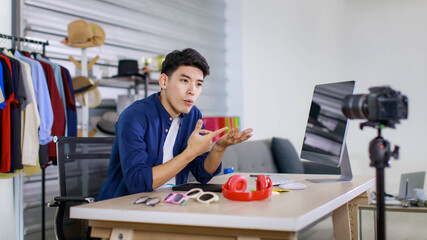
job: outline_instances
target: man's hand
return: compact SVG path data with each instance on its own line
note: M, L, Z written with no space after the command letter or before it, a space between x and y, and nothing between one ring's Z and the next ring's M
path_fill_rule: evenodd
M210 150L212 143L212 139L228 129L229 128L225 127L215 131L211 131L203 129L201 129L203 122L203 121L199 119L194 130L190 136L187 143L187 149L196 156L198 156ZM205 135L200 135L203 134Z
M248 140L252 135L253 129L249 128L241 132L239 132L239 127L235 127L237 128L233 129L227 134L218 139L215 146L216 149L221 151L225 151L225 149L229 146Z

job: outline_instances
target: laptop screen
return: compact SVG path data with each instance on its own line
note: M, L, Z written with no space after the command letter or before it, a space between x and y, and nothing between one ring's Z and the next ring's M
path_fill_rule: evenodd
M406 200L411 200L415 199L414 187L415 188L419 188L423 189L424 187L425 175L425 170L424 172L420 172L408 173L402 174L401 177L399 191L398 199L401 200L405 199L405 195L406 196Z

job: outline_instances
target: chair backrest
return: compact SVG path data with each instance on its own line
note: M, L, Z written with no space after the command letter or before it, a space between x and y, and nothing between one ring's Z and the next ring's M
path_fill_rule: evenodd
M262 139L260 140L256 140L243 142L232 146L228 147L225 152L222 159L222 164L223 168L232 167L234 168L234 172L250 172L273 173L278 172L272 153L271 148L271 139Z
M114 137L55 137L54 140L56 142L57 152L58 176L60 197L80 197L80 196L96 198L101 187L107 176L110 157L112 146L114 141ZM87 222L82 220L69 219L69 208L82 202L61 202L58 207L55 219L55 232L58 239L84 239L87 227Z

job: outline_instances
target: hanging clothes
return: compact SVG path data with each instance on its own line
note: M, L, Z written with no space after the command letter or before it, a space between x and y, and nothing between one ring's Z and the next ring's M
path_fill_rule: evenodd
M52 140L54 136L77 136L77 116L75 100L71 77L67 69L38 54L33 59L28 53L22 54L18 51L11 52L3 49L0 52L0 121L2 128L0 128L0 178L6 178L11 177L23 171L28 175L40 172L40 167L48 167L50 159L56 164L56 147ZM39 42L44 45L47 43Z
M0 111L1 113L2 128L1 129L1 150L0 173L9 172L11 168L12 157L11 144L12 146L11 132L11 104L14 99L14 90L12 77L12 68L9 59L4 56L0 54L0 62L2 66L3 74L4 91L6 100L5 103L5 107Z
M20 103L21 111L21 143L22 161L22 165L36 166L38 159L39 144L33 144L35 143L39 143L38 131L40 124L40 119L35 96L33 82L31 74L31 69L29 64L13 56L9 51L7 54L10 58L15 60L21 67L21 74L23 81L24 90L25 94L25 105Z
M28 53L23 57L19 52L20 51L15 51L15 55L17 58L30 64L35 96L37 102L39 113L40 118L39 139L39 154L38 152L39 160L38 168L33 169L25 168L25 174L34 174L40 171L40 165L44 166L48 165L49 160L48 151L48 145L53 139L51 134L54 118L50 96L46 78L45 73L41 64L41 63L36 60L32 59Z
M65 97L64 84L62 79L61 68L59 65L52 62L45 58L43 58L40 54L36 54L36 59L40 60L48 64L52 67L54 73L54 77L56 82L57 88L60 95L60 99L62 103L64 111L65 117L65 122L67 119L67 112L65 111L66 107L66 101ZM65 134L60 136L68 136L67 133L67 125L65 125Z
M27 97L24 88L23 83L24 83L21 72L21 68L20 64L16 62L16 60L10 58L3 54L2 55L9 59L12 67L12 79L14 90L14 98L11 103L11 159L10 172L15 172L15 170L22 169L22 164L21 141L21 111L20 107L27 105L26 99Z
M52 141L51 131L53 123L53 112L47 82L44 71L41 64L37 61L28 57L20 55L19 51L15 51L15 57L29 64L31 68L31 73L33 82L35 98L37 103L40 118L39 141L40 145L45 145Z
M36 59L42 66L45 74L49 91L53 113L54 118L53 119L53 123L51 131L51 136L65 136L65 127L66 123L65 116L65 111L60 96L56 82L55 77L52 66L45 62L40 60ZM49 160L56 162L56 148L55 144L52 140L49 144L48 151ZM40 158L40 164L42 168L48 165L48 162L44 162L47 160Z
M72 83L72 79L68 70L68 69L65 68L61 66L61 72L64 88L65 97L66 101L67 123L67 136L72 137L76 137L77 135L77 116L75 100L74 92Z
M21 116L20 121L11 114L10 126L12 126L10 133L10 153L11 157L9 163L5 165L2 157L2 168L0 178L9 178L23 171L24 166L36 167L38 164L38 144L34 144L34 141L38 142L39 115L35 98L30 65L14 57L12 53L3 50L2 59L2 76L12 75L11 81L14 88L14 93L18 95L18 98L14 97L12 101L20 109L9 109L13 111L19 111ZM5 71L5 60L9 61L12 71ZM8 114L4 109L1 111L2 115L2 126L3 124L3 114ZM3 169L3 165L11 167L7 170ZM5 150L5 146L2 141L2 151ZM2 128L2 140L4 135L3 135L5 128ZM16 142L18 138L21 142ZM38 172L40 172L40 167L38 167ZM21 159L18 158L20 153Z
M1 86L0 93L0 110L4 108L5 106L4 90L3 89L3 78L4 77L0 76L0 88Z
M9 178L23 171L28 175L39 173L42 167L48 166L50 161L56 162L56 146L53 142L53 136L77 136L77 116L75 99L71 76L68 69L52 62L38 54L33 59L28 53L22 54L18 51L12 53L3 49L0 53L0 122L2 127L0 131L0 178Z
M4 74L0 74L0 110L4 108L5 106L4 90L3 75ZM3 68L1 64L0 65L0 73L4 72L3 71Z

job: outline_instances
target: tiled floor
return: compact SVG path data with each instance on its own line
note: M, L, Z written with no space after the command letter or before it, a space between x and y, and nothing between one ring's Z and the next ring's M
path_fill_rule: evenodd
M413 213L391 212L386 212L386 239L391 240L427 240L427 213ZM311 228L299 234L298 240L334 240L333 232L332 217L328 217L323 221ZM362 229L361 240L375 240L375 225L374 212L369 210L363 210L361 215L362 219L362 223L361 225Z

